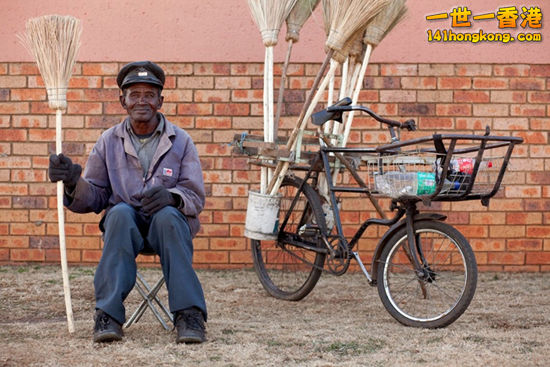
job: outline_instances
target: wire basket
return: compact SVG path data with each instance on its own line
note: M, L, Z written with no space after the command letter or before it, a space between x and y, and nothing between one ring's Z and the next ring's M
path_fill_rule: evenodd
M496 194L502 182L514 145L522 142L522 138L487 136L463 135L438 135L378 147L375 153L362 156L362 160L367 166L367 186L373 193L399 200L414 199L426 201L453 201L481 199L483 203Z

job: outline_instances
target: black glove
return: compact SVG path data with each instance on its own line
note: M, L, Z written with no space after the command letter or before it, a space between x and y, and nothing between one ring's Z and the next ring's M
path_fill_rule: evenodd
M63 182L68 190L71 191L76 187L77 183L82 171L82 167L78 164L73 164L70 158L65 156L62 154L57 155L51 154L49 160L49 177L52 182L63 181Z
M143 193L143 197L141 201L142 207L146 214L151 215L155 213L166 206L177 206L179 201L175 198L177 197L179 200L179 196L168 191L165 187L161 186L157 186L148 190Z

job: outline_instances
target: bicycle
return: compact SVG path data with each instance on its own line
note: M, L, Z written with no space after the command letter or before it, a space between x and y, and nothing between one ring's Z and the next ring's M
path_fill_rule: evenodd
M349 268L351 261L355 260L371 286L376 286L384 308L399 322L408 326L430 328L446 327L460 317L468 307L475 293L477 281L477 265L470 243L456 228L444 222L447 216L436 213L421 213L417 207L420 202L479 200L486 206L499 189L514 146L522 142L522 138L490 136L487 128L485 135L435 134L429 137L401 141L396 128L413 131L417 128L414 120L401 122L383 118L366 107L350 105L351 100L346 98L312 116L312 123L319 127L315 138L299 137L301 148L294 154L277 149L277 143L268 145L251 136L236 136L236 150L257 159L251 163L269 165L275 159L289 159L293 164L278 190L280 197L279 226L274 240L251 239L251 247L255 270L262 285L269 294L282 300L299 301L313 290L323 271L342 276ZM388 127L392 143L376 147L362 148L332 146L331 137L323 134L321 126L329 120L341 122L343 112L362 111ZM359 193L368 197L381 218L369 218L362 223L350 240L345 237L340 214L340 203L335 193ZM355 248L364 232L371 225L388 227L374 251L369 273ZM404 177L410 178L412 173L432 184L412 187L399 181ZM377 200L378 196L391 198L390 210L396 213L390 218L386 217ZM464 157L471 166L456 170L457 157ZM349 174L337 184L333 177L342 168ZM318 147L316 151L301 150L308 144ZM488 160L488 152L496 153Z

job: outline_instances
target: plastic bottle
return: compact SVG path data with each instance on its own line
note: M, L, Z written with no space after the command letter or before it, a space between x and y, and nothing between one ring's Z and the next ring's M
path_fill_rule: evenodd
M475 162L475 158L459 158L450 160L449 168L451 171L464 173L470 175L473 173ZM480 164L479 169L492 168L492 161L482 161Z
M402 172L392 171L384 174L375 176L375 187L378 192L385 194L393 198L397 198L403 196L411 196L430 195L434 193L437 187L435 174L428 172ZM460 183L451 181L446 179L441 189L440 193L447 193L453 190L458 190L460 187Z

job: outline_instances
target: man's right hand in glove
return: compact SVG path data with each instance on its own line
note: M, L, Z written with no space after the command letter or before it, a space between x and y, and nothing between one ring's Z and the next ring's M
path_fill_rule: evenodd
M56 182L61 180L65 184L66 188L69 192L74 190L76 186L82 171L82 167L78 164L73 164L70 158L65 156L62 154L57 155L51 154L49 161L49 177L52 182Z

